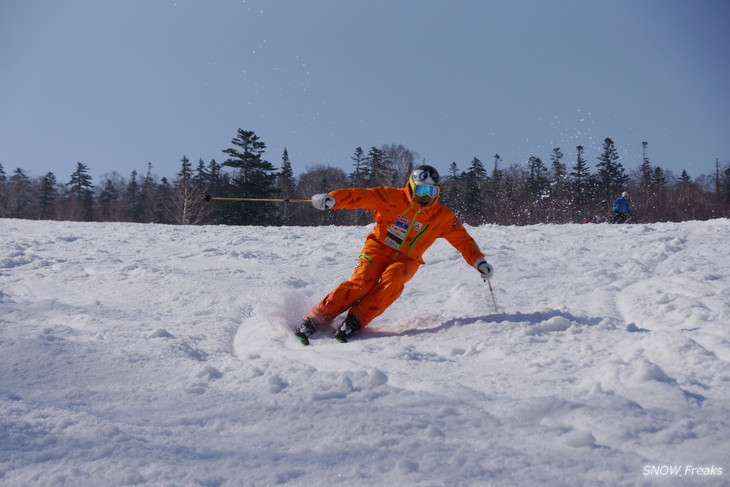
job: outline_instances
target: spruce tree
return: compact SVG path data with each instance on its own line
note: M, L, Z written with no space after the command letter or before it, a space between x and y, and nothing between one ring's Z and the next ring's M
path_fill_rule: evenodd
M584 156L584 148L581 144L576 147L576 161L570 173L569 185L572 192L572 198L574 205L580 207L588 201L590 196L590 170Z
M370 172L368 166L367 159L362 148L358 146L355 150L351 159L354 163L354 170L349 176L351 187L365 187L370 178Z
M387 185L391 182L390 172L385 159L384 151L373 146L370 150L366 159L368 164L369 173L368 186L373 187Z
M465 175L464 191L463 198L464 218L468 223L476 225L480 224L484 222L483 206L484 196L484 190L487 180L487 173L483 164L478 158L474 157Z
M551 155L551 177L549 193L551 197L550 204L551 212L550 221L556 223L566 223L572 220L569 208L569 190L567 178L567 166L561 161L564 155L559 148L554 148Z
M652 168L648 157L647 156L646 151L648 143L646 142L642 142L642 163L639 170L640 174L640 178L639 185L643 190L649 187L651 182L652 176Z
M152 216L154 222L166 224L169 223L175 223L169 218L169 214L167 210L171 204L173 196L173 188L166 177L162 177L155 191L155 197L154 212Z
M118 188L110 178L107 178L99 195L98 200L100 221L115 221L119 217L118 212L118 203L120 198L120 194Z
M126 215L128 221L136 222L140 222L142 217L142 196L140 184L137 179L138 175L137 171L133 170L126 188L125 198L126 206Z
M526 182L526 192L534 198L541 198L548 194L549 182L547 175L547 168L539 157L531 156L528 161L529 176Z
M58 194L56 177L52 172L48 172L41 180L38 199L39 211L39 215L41 219L51 219L54 215L54 208Z
M142 181L141 188L142 220L144 222L150 222L154 221L154 215L158 212L157 203L158 203L156 194L158 185L156 181L156 177L152 172L152 163L148 162L147 171Z
M281 170L277 176L277 186L280 197L285 198L290 198L294 196L295 184L294 174L287 150L285 147L282 157L282 163Z
M9 210L11 216L18 218L28 218L28 213L34 202L34 196L32 190L32 185L30 179L22 168L17 168L10 177L8 182Z
M499 167L502 160L500 154L495 154L493 158L493 166L491 179L487 186L486 198L487 208L487 217L484 221L495 223L503 220L510 221L506 211L510 204L507 200L506 189L506 182L505 171Z
M69 216L73 219L80 219L88 221L93 221L94 189L92 183L92 178L88 173L88 166L78 161L76 169L72 174L68 185L72 214Z
M626 188L628 177L625 173L623 166L619 161L620 158L615 147L614 141L607 137L604 141L602 154L598 158L597 169L597 179L599 184L602 197L607 201L619 194Z
M449 167L448 173L445 179L441 184L441 193L440 197L441 201L452 209L455 213L459 214L461 210L460 204L461 200L460 175L460 171L456 162L452 162Z
M222 151L229 156L222 166L233 168L235 172L232 176L228 185L228 193L235 197L258 198L273 198L276 194L276 167L269 162L263 159L266 146L253 131L246 131L238 129L237 135L232 141L233 147ZM221 205L224 210L221 216L224 223L244 225L261 225L276 224L276 209L272 204L260 202L246 202L225 205Z
M203 159L199 158L198 164L195 172L194 179L204 185L208 178L209 177L207 173L205 163Z
M287 149L285 147L282 157L282 163L281 170L277 176L277 186L279 197L285 199L292 198L295 196L296 184L292 167ZM280 221L285 225L291 224L295 218L296 210L292 205L286 203L278 206Z
M188 158L184 154L181 160L181 166L180 171L176 174L178 178L186 182L192 179L193 175L192 164ZM198 175L200 172L200 164L198 167ZM200 161L202 164L202 159Z
M683 170L680 176L680 183L683 184L687 184L691 182L691 179L686 170Z
M566 175L566 165L560 161L562 160L563 154L559 148L554 148L551 155L552 176L554 182L562 182Z
M492 179L496 182L502 180L504 175L503 170L499 169L499 164L501 161L501 157L499 154L495 154L494 159L494 165L492 173Z
M212 194L216 193L228 184L228 179L221 171L221 165L217 163L215 159L211 159L208 164L206 172L207 180L207 191Z
M667 186L667 180L665 172L660 166L656 166L653 171L651 179L651 184L656 187L663 188Z

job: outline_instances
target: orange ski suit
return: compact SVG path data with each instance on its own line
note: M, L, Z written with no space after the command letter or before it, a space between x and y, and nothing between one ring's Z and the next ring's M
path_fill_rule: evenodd
M446 238L462 255L468 264L473 266L476 261L484 256L476 243L450 209L440 203L437 199L426 207L413 200L410 188L378 187L374 188L353 188L336 190L329 193L335 198L335 209L367 209L373 212L375 227L367 238L352 275L348 281L344 281L306 314L303 318L312 318L320 324L327 324L343 312L347 311L358 318L362 327L366 326L389 307L402 293L405 283L412 278L423 261L422 254L440 237Z

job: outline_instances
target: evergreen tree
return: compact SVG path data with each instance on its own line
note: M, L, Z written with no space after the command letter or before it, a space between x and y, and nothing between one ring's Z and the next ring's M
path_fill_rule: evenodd
M628 177L625 173L623 166L619 161L619 156L615 147L614 143L610 138L606 138L604 141L602 154L598 157L597 172L597 178L603 198L607 201L619 194L626 188Z
M535 156L531 156L528 161L528 167L529 175L526 184L526 192L534 198L542 198L548 194L549 182L547 175L547 169L541 159Z
M369 175L368 186L373 187L382 186L391 184L391 175L386 162L384 151L373 146L370 150L366 159L369 167Z
M125 195L126 209L126 213L128 221L137 222L141 222L143 211L143 205L141 188L139 182L137 181L138 175L137 171L133 170L130 176L129 184L128 182Z
M551 155L552 178L550 184L550 222L557 223L566 223L572 220L570 208L570 199L566 165L561 161L564 155L559 148L554 148Z
M3 167L2 163L0 163L0 183L3 182L7 181L7 177Z
M494 223L505 220L509 221L509 217L506 217L506 210L510 205L506 196L505 171L499 167L502 160L500 154L494 154L494 159L491 179L487 185L486 198L486 209L487 217L484 221Z
M69 217L72 219L79 219L87 221L93 221L94 189L92 183L92 178L88 173L88 166L78 161L76 169L72 174L68 187L70 213Z
M531 156L528 161L528 176L524 184L524 189L525 195L522 221L526 223L538 223L547 221L548 210L553 202L544 200L550 193L549 191L550 185L548 177L548 169L539 157Z
M446 177L442 179L441 186L440 200L446 205L454 211L457 216L461 214L462 210L462 193L460 171L456 162L452 162L449 167Z
M290 198L294 196L295 186L295 181L292 166L288 155L288 151L285 147L282 157L282 163L281 170L277 176L277 185L279 193L282 198Z
M54 213L56 200L58 195L57 186L57 181L55 176L52 172L48 172L45 176L42 177L40 187L38 199L39 209L39 215L41 219L49 219L55 216Z
M648 157L647 156L646 151L648 143L646 142L642 142L642 163L640 167L640 178L639 185L643 190L650 186L651 181L652 177L652 168Z
M207 178L205 188L206 186L209 193L215 193L228 185L228 180L221 170L221 165L217 163L215 159L211 159L207 166L207 170L206 172Z
M562 182L566 176L566 165L560 161L562 160L563 154L559 148L554 148L551 155L552 176L554 182Z
M166 177L162 177L155 191L155 199L156 203L154 206L153 222L157 223L161 223L165 224L170 223L174 223L169 217L167 210L171 205L173 189L171 185Z
M263 159L266 146L253 131L246 131L238 129L237 135L232 141L233 147L222 151L229 156L222 166L233 168L236 172L230 180L228 189L230 193L239 197L258 198L273 198L276 194L276 168L269 162ZM248 225L263 225L276 223L276 208L270 203L252 202L223 205L224 211L222 218L224 223Z
M495 154L494 159L494 165L493 169L492 176L493 181L497 182L503 179L504 175L504 172L500 169L499 168L499 164L501 161L501 157L499 154Z
M370 179L370 171L369 171L367 159L362 148L358 146L355 150L351 158L354 162L354 170L349 176L351 187L364 187Z
M576 147L577 154L575 163L570 174L569 186L572 192L573 205L580 207L589 200L590 194L590 170L584 157L584 148L581 144Z
M463 200L464 216L464 220L471 224L477 225L484 222L484 190L487 180L487 175L486 170L483 164L478 158L474 157L465 175L464 182L464 195Z
M34 196L32 190L32 184L29 178L23 169L17 168L10 177L8 181L8 208L11 216L18 218L28 218L28 213L34 202Z
M192 164L188 158L184 154L181 160L181 168L177 175L178 178L184 181L188 181L192 179L193 175ZM198 174L200 174L200 163L198 168ZM200 162L201 164L203 162L201 158Z
M205 183L209 178L206 168L204 160L200 158L195 172L194 179L199 182L205 185Z
M158 185L156 181L156 177L152 172L152 163L148 161L147 171L140 187L141 199L141 222L150 222L154 221L154 216L159 210L157 207L157 197L156 193Z
M691 182L691 179L686 170L683 170L680 177L680 183L683 184L687 184Z
M118 188L110 178L107 178L99 195L98 200L100 220L103 221L116 221L118 218L118 213L117 209L120 196Z
M663 188L667 186L667 180L665 172L661 167L658 166L654 168L651 180L651 184L655 187Z
M289 157L287 149L285 147L282 157L282 163L281 170L277 177L277 185L279 197L285 199L295 197L296 184L291 163ZM282 223L286 225L290 225L295 217L296 209L289 204L283 204L279 206L279 216Z

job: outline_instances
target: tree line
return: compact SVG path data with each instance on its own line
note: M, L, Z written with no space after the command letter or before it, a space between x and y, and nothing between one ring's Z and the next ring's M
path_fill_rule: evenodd
M309 205L275 202L206 201L205 196L271 199L305 199L314 194L346 187L404 186L413 167L421 163L416 153L401 145L372 146L367 152L358 146L351 155L351 172L327 165L312 166L298 176L294 175L288 152L284 150L278 167L264 158L266 146L254 132L239 129L229 148L222 151L227 157L222 163L200 160L195 165L185 156L181 158L179 171L170 179L153 174L150 163L143 174L134 170L127 179L114 172L94 186L87 166L79 161L68 182L60 182L52 171L39 178L31 178L20 167L8 175L0 163L0 217L56 220L129 222L173 224L288 225L360 225L372 221L365 210L319 212ZM692 180L685 170L678 176L650 162L645 141L642 145L643 156L641 165L628 172L621 162L614 141L606 137L594 168L586 159L584 146L578 145L569 157L559 148L553 148L546 163L539 156L532 156L524 163L505 164L497 153L488 166L476 156L463 168L453 161L442 174L442 200L467 224L521 225L543 223L607 222L611 202L624 191L631 193L632 209L638 222L701 220L730 216L730 164L715 161L715 172Z

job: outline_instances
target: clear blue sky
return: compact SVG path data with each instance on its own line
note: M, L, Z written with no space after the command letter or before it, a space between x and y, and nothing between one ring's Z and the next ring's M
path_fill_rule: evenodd
M692 177L713 173L715 157L727 164L730 153L730 0L523 0L508 1L352 0L0 0L0 160L8 176L19 166L34 178L52 170L60 182L67 182L78 161L88 165L97 185L102 175L117 170L124 178L153 164L153 173L173 179L183 157L221 161L238 128L255 131L268 146L265 157L279 167L286 146L296 175L316 164L334 165L351 172L353 149L401 143L444 172L453 160L463 171L476 156L491 170L495 152L501 155L503 165L524 164L532 154L549 163L551 148L560 146L570 167L575 160L575 146L583 145L593 170L604 138L612 137L628 171L640 165L642 141L647 141L650 162L679 174L685 168Z

